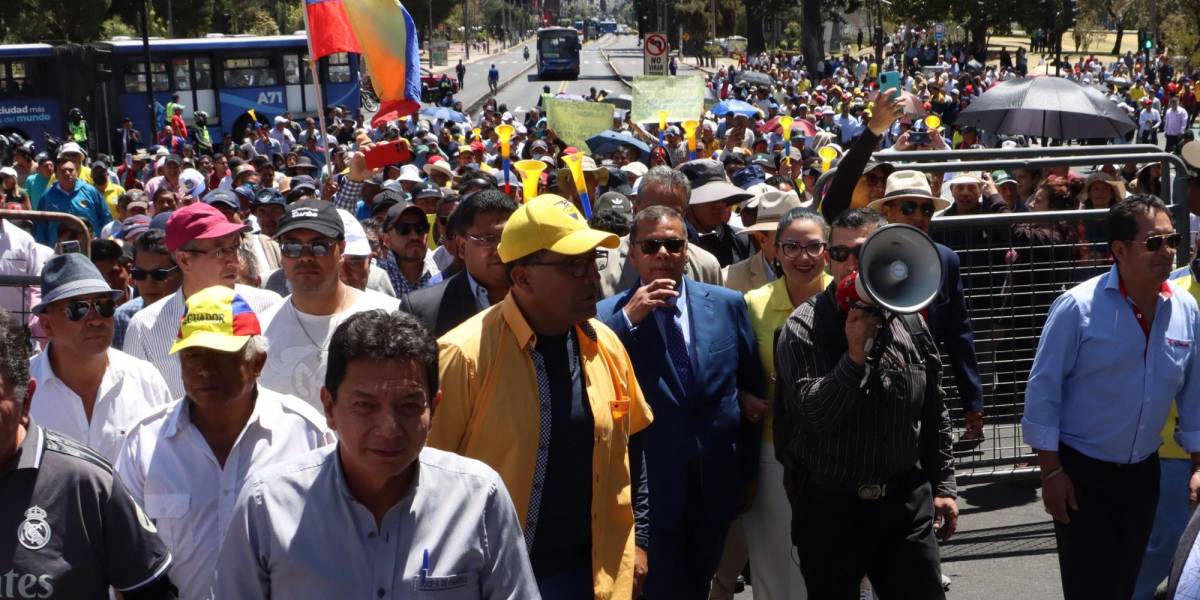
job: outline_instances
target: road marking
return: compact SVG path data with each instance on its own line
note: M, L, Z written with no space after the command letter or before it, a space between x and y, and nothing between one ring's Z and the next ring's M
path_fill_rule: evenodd
M559 95L565 93L567 88L569 84L569 80L563 80L560 84L558 91Z

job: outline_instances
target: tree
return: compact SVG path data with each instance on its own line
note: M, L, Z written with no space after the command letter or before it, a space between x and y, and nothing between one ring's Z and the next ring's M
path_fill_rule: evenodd
M0 35L7 42L85 42L97 39L101 34L104 15L109 11L111 0L4 0L3 17L0 21ZM92 15L100 15L100 18L87 18Z

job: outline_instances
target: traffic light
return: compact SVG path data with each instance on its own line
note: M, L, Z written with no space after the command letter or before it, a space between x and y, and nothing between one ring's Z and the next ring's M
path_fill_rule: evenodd
M1154 37L1152 33L1144 30L1138 30L1138 46L1139 50L1152 50L1154 47Z
M1062 29L1072 28L1075 24L1077 8L1077 0L1063 0Z

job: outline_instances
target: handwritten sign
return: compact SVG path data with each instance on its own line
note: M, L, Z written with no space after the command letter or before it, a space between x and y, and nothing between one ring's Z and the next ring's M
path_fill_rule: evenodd
M548 125L561 140L591 155L586 143L587 139L613 127L614 110L612 105L606 103L548 98L545 103Z
M638 123L659 123L659 111L669 111L668 122L679 122L691 119L700 119L704 109L705 87L703 78L699 76L638 76L633 79L632 110L631 120Z

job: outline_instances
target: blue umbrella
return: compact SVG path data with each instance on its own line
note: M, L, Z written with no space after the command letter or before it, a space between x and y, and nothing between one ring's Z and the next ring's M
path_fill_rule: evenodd
M711 111L715 116L720 116L731 113L753 117L760 114L759 109L753 105L740 100L725 100L712 107Z
M466 118L462 113L443 107L422 107L419 113L420 116L435 120L447 121L461 123L466 122Z
M606 130L586 140L587 145L593 154L600 155L614 152L623 146L633 148L639 151L641 159L649 159L650 149L648 145L626 132L620 132L612 130Z

